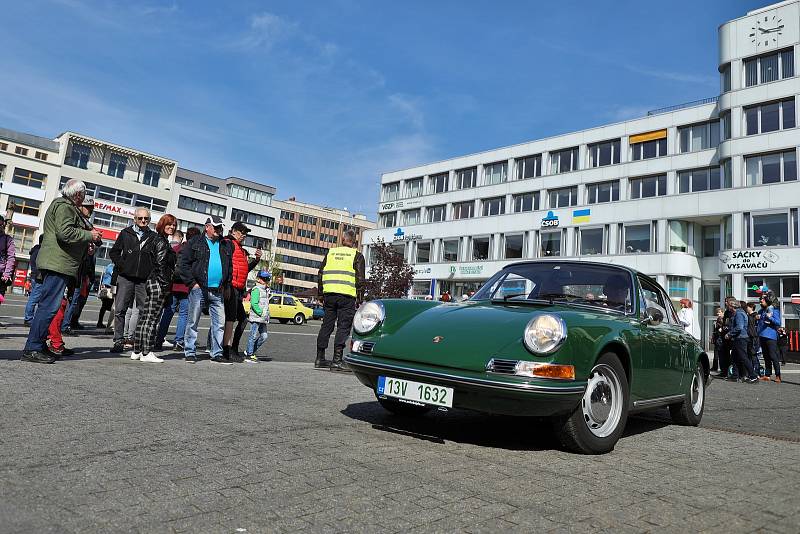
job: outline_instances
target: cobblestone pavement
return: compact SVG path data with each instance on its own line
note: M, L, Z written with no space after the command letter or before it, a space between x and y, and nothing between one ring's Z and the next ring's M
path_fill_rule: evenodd
M294 362L293 344L302 347L304 362L314 336L273 335L267 344L274 361L223 367L205 361L191 366L177 359L150 366L95 350L107 343L88 335L68 339L79 355L46 367L16 360L28 329L13 325L0 328L0 446L0 532L367 532L628 531L797 532L800 527L800 427L800 374L787 373L785 383L738 384L715 382L709 392L706 416L700 429L669 425L663 412L630 419L625 435L611 454L593 458L560 451L547 424L520 418L494 417L461 411L432 414L416 420L389 416L352 376L312 370L310 363ZM14 315L2 306L0 315Z

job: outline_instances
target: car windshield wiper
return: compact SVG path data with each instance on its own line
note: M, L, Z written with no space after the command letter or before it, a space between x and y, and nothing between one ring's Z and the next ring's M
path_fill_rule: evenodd
M560 293L547 293L538 295L539 299L543 299L551 301L551 302L556 299L576 299L585 300L583 296L576 295L572 294Z
M490 300L493 302L507 302L533 304L552 304L552 302L547 300L541 299L537 299L527 298L525 294L512 294L510 295L506 295L502 297L495 297ZM524 298L517 299L517 297L522 297Z

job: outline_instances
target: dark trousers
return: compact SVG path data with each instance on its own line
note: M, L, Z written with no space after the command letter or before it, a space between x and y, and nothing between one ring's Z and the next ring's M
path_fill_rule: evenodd
M778 353L777 340L763 337L759 338L761 346L764 360L765 376L769 377L772 373L773 364L775 369L775 375L779 377L781 375L780 370L780 363Z
M81 287L76 287L72 293L62 324L62 331L79 323L79 319L88 297L81 296Z
M123 341L125 329L125 318L127 310L131 307L135 298L137 308L140 310L144 307L147 296L145 282L136 280L130 280L123 276L119 276L117 282L117 292L114 301L115 306L114 321L114 343L120 343Z
M747 374L747 378L756 378L753 368L752 361L748 353L748 346L750 342L748 338L737 338L733 340L733 357L734 361L733 372L733 378L739 378L739 368L741 367Z
M727 341L723 343L715 350L720 372L722 376L727 376L729 368L731 364L731 343Z
M113 320L113 313L112 311L113 299L103 298L105 299L101 299L101 310L100 308L97 324L98 328L103 327L103 317L108 310L110 316L109 323L109 327Z
M44 342L48 334L49 327L61 304L67 284L73 278L59 273L43 271L44 278L42 284L39 303L34 316L24 350L29 351L42 351Z
M334 350L343 348L350 333L356 309L356 298L339 294L324 294L324 316L322 325L317 338L317 350L325 350L328 345L330 336L333 331L335 324L337 328L334 343Z

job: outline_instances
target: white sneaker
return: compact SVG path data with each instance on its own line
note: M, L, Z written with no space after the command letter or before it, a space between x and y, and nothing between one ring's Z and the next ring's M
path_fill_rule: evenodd
M141 353L132 352L130 358L132 360L140 360L143 356L143 354Z
M159 363L164 362L164 360L156 356L153 352L149 352L146 356L141 356L140 360L141 362L152 363Z
M162 344L162 348L165 348L170 349L174 347L174 344L166 340L164 340Z

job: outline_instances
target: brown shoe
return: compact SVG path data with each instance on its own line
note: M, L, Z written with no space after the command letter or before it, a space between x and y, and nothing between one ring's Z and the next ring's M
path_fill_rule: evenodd
M764 375L766 376L761 376L760 379L762 381L769 381L771 380L770 376L768 376Z
M781 383L782 381L780 376L776 376L775 381L777 383Z

